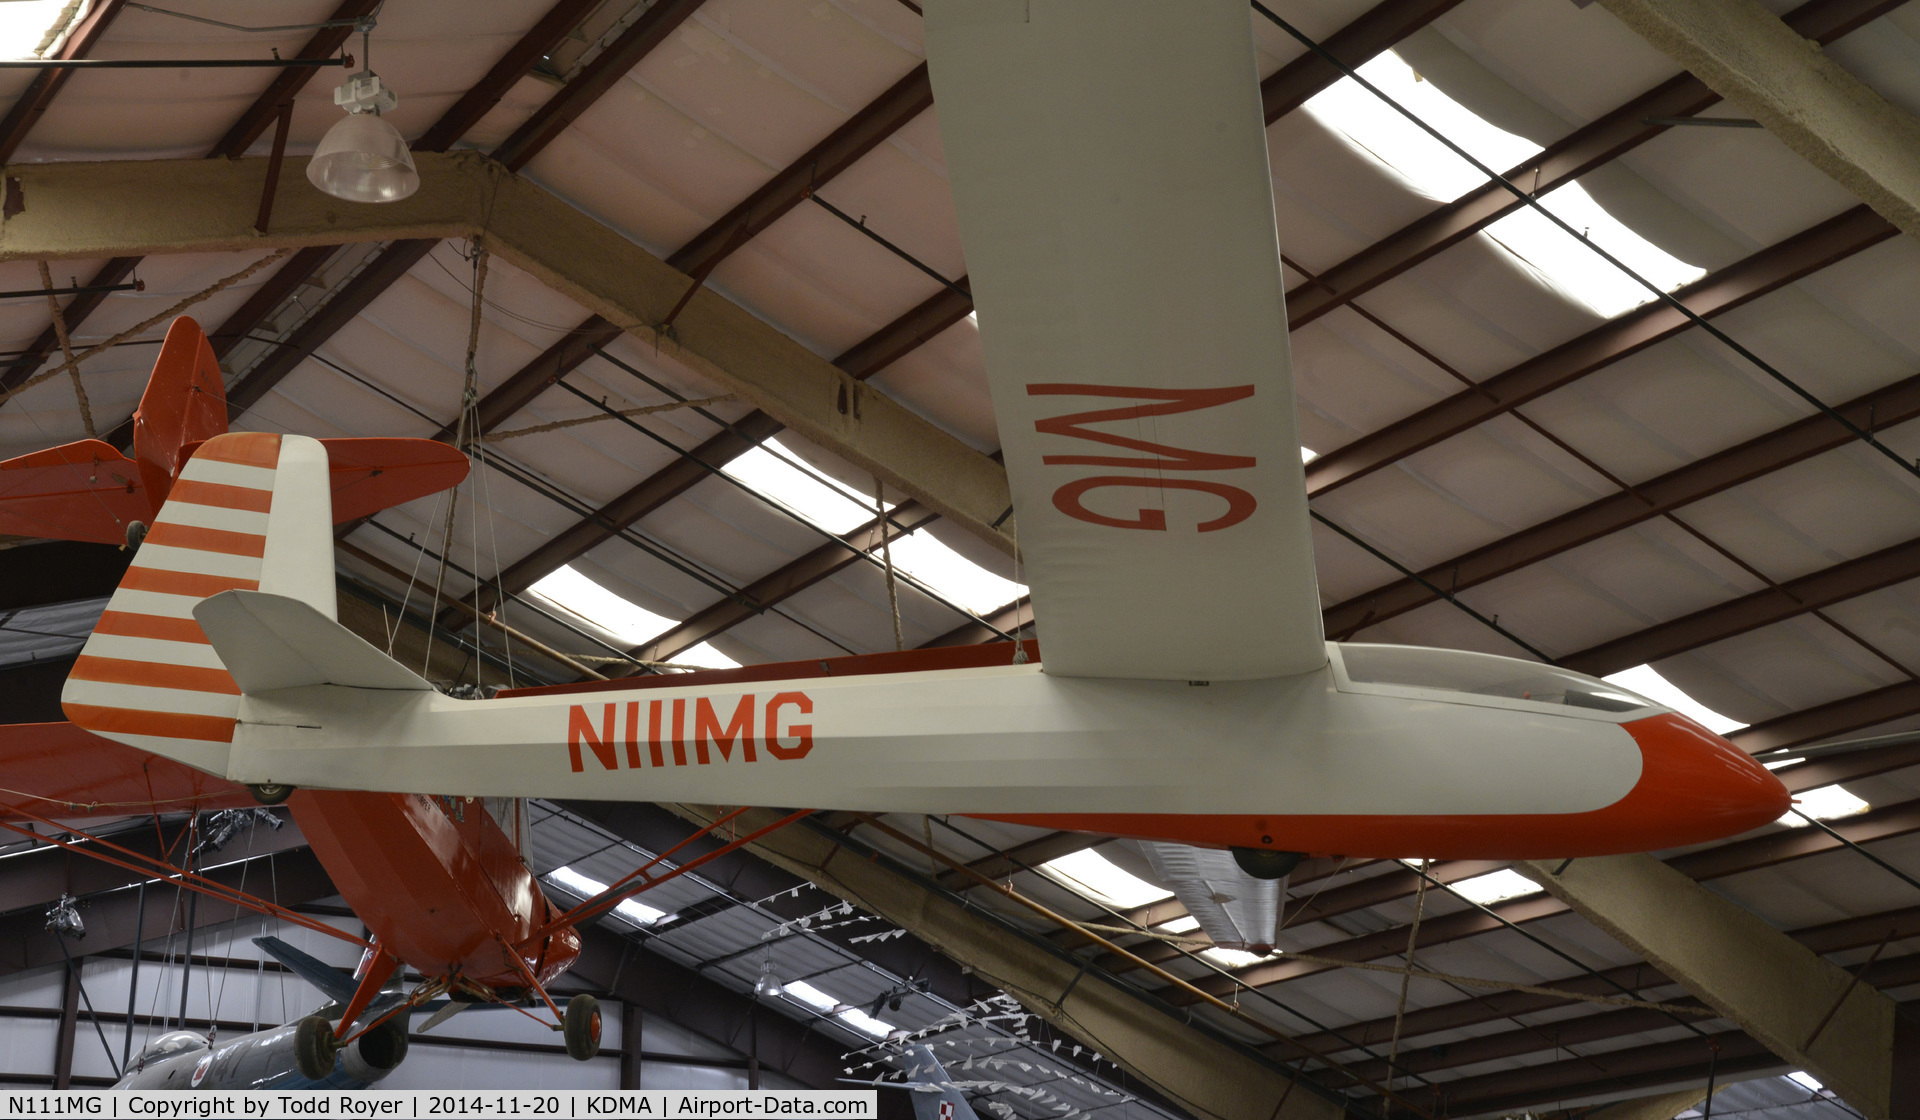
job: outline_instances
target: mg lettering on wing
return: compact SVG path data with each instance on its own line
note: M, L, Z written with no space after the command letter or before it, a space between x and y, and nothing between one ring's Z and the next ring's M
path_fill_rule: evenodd
M1121 468L1142 473L1101 474L1065 482L1054 490L1051 502L1061 512L1083 522L1123 529L1168 531L1165 510L1142 506L1132 518L1111 516L1089 508L1084 501L1091 492L1102 489L1181 490L1210 494L1225 503L1221 513L1195 525L1200 533L1222 530L1246 521L1257 509L1257 499L1245 488L1209 477L1168 477L1167 472L1203 472L1242 470L1256 467L1256 457L1180 447L1099 430L1088 425L1179 414L1226 406L1253 397L1255 385L1209 388L1159 388L1059 383L1028 384L1029 396L1081 396L1142 400L1146 403L1078 412L1037 420L1036 431L1144 453L1133 455L1079 453L1042 455L1042 465Z
M758 762L762 754L775 760L792 761L806 757L813 747L813 725L793 720L813 713L813 701L803 692L779 692L763 698L754 694L719 698L701 697L569 705L567 740L571 772L583 773L590 758L604 770L634 768Z

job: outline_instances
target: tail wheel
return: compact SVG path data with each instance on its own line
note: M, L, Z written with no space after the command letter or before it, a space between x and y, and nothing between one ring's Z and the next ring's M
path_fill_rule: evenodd
M601 1036L602 1018L597 999L588 994L578 994L570 1000L564 1013L563 1030L566 1051L570 1057L578 1061L586 1061L598 1055Z
M1304 853L1242 847L1232 847L1230 851L1238 867L1251 877L1262 880L1277 880L1287 877L1304 858Z
M285 802L294 790L293 786L281 783L271 783L267 784L254 784L247 787L254 799L262 805L277 805Z
M311 1081L323 1080L333 1073L340 1044L329 1021L317 1015L302 1019L296 1029L294 1050L297 1067L302 1076Z

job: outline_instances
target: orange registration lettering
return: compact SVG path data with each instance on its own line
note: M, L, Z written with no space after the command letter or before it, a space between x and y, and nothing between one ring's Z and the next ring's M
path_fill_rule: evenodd
M1164 532L1169 528L1164 510L1147 507L1138 508L1134 517L1113 516L1088 507L1084 500L1091 491L1106 488L1197 491L1213 495L1227 503L1223 514L1198 523L1198 532L1222 530L1246 521L1257 510L1257 498L1246 489L1225 482L1165 476L1167 471L1219 471L1255 468L1255 457L1175 446L1097 429L1092 424L1117 421L1137 426L1142 420L1221 407L1253 397L1254 385L1208 388L1158 388L1083 384L1047 383L1027 385L1028 395L1099 397L1140 400L1147 403L1078 412L1035 421L1036 432L1116 447L1144 454L1045 454L1040 461L1045 465L1144 469L1153 473L1086 477L1055 488L1051 503L1063 514L1083 522L1116 528Z
M723 730L711 702L705 697L696 699L695 718L695 745L698 764L709 765L709 737L723 760L731 760L731 750L736 741L740 743L743 762L756 762L754 742L754 722L755 710L754 695L748 694L740 698L731 721Z
M572 772L584 772L581 744L583 739L605 769L612 770L618 767L615 736L616 726L616 704L609 703L604 705L602 728L597 734L586 708L581 705L572 705L569 713L568 742Z
M810 715L814 706L806 694L799 692L783 692L775 695L768 701L764 726L764 745L768 753L777 759L793 760L805 757L811 750L813 743L812 724L792 724L787 730L796 740L791 747L781 743L782 733L779 726L779 713L781 708L792 705L801 715Z

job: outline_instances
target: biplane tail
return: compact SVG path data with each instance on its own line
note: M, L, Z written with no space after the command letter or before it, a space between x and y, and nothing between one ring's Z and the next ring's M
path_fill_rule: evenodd
M210 342L196 319L181 315L170 326L132 422L132 446L141 481L152 507L157 508L165 501L173 481L196 445L228 431L228 412L223 375Z
M156 517L181 470L202 443L228 432L228 409L222 374L211 344L197 322L183 315L171 324L132 423L131 460L111 443L97 439L80 440L0 462L0 534L134 546ZM432 440L409 438L336 438L319 441L326 447L335 522L349 522L457 485L467 475L468 461L458 449Z
M69 675L61 699L68 718L87 731L224 775L242 693L326 683L393 688L427 688L427 684L339 625L334 575L329 449L315 438L267 433L227 433L208 440L193 453Z

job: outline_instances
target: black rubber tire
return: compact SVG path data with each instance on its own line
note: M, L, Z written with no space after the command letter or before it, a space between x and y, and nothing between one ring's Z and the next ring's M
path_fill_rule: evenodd
M311 1081L319 1081L333 1074L340 1046L331 1022L319 1016L308 1016L300 1021L296 1029L294 1050L297 1067L302 1076Z
M262 805L278 805L285 802L294 790L293 786L281 783L254 784L247 787L254 799Z
M1253 878L1265 880L1278 880L1286 877L1304 859L1304 853L1240 847L1233 847L1230 852L1239 868Z
M563 1019L563 1032L566 1051L570 1057L578 1061L588 1061L599 1053L602 1022L598 1001L592 996L584 993L575 996L568 1002Z

